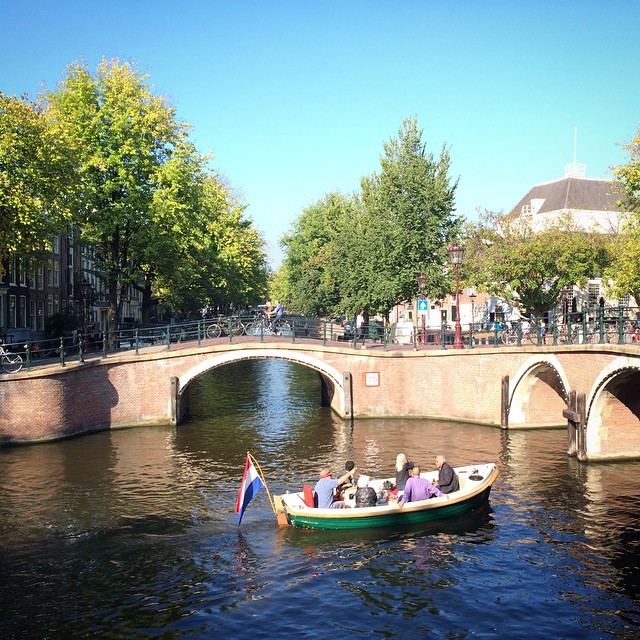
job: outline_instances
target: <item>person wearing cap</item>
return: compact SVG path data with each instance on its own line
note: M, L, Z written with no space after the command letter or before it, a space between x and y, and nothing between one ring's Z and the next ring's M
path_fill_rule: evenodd
M353 477L355 471L355 467L347 472L338 479L334 479L330 468L325 468L319 472L319 479L316 484L314 490L317 497L318 508L341 508L345 505L343 500L334 501L334 492L339 484L343 484L346 480Z

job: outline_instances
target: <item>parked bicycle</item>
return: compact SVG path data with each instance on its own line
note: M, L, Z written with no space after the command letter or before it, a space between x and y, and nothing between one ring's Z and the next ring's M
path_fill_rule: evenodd
M15 354L5 349L3 341L0 339L0 365L6 373L17 373L23 368L23 359L19 354Z
M267 314L261 314L256 316L252 322L246 327L246 331L247 335L286 335L292 333L292 328L289 322L281 318L271 321Z
M537 344L538 340L538 334L529 327L523 327L519 332L517 327L513 326L512 328L508 328L502 331L501 336L501 341L506 345L510 346L517 345L520 338L520 343L524 342L528 340L533 344Z
M220 317L207 323L205 332L207 337L211 339L220 337L222 335L228 335L230 331L233 336L240 336L244 334L246 330L245 326L239 317L234 317L230 319L221 315Z

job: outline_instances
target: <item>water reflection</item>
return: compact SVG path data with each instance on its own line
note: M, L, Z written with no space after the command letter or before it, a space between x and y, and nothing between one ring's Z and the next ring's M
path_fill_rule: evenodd
M253 637L389 636L412 634L434 637L638 637L640 592L635 574L640 536L640 463L581 464L565 455L566 435L562 430L506 431L473 425L415 420L360 420L346 423L321 406L318 373L282 362L256 360L221 368L193 382L190 422L179 427L146 427L101 433L63 442L0 451L0 636L9 637L211 638L241 636L249 627ZM259 459L273 494L314 482L319 467L342 468L346 459L354 459L361 471L374 476L392 476L396 453L403 451L427 470L437 453L445 453L453 465L497 460L501 471L487 509L454 521L420 525L400 531L374 530L323 532L278 527L263 491L253 500L238 531L233 509L247 449ZM332 612L330 616L308 616L320 603Z

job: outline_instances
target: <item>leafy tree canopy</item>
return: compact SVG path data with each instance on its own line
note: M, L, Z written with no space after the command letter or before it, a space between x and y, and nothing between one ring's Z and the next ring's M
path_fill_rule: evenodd
M601 276L610 260L610 239L606 234L580 232L569 215L541 231L535 231L520 217L513 217L485 212L478 223L467 224L464 231L466 252L463 267L463 274L469 284L474 285L491 294L501 296L512 304L539 316L556 305L562 288L575 285L584 286L588 279Z
M22 259L36 259L43 255L43 250L54 235L65 231L65 225L71 218L72 206L77 189L72 148L63 131L43 117L43 105L39 102L35 103L24 97L18 98L0 93L0 274L2 260L10 256L16 256Z

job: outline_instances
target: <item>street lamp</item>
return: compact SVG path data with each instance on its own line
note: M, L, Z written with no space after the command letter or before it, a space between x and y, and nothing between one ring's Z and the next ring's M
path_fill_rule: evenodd
M90 283L84 277L79 287L80 293L82 297L83 303L83 351L86 352L87 350L87 330L88 300L91 287Z
M456 309L455 332L453 347L455 349L464 349L460 319L459 290L459 268L463 258L464 253L464 249L458 246L456 241L453 246L446 251L448 251L451 263L454 265L456 274Z
M471 321L472 319L471 328L471 340L473 345L473 335L475 328L474 305L476 297L476 292L475 287L470 289L469 296L471 303Z
M420 295L420 299L424 301L424 291L426 283L427 278L423 271L416 278L419 289ZM419 343L427 343L425 338L426 334L425 327L425 314L424 309L421 310L422 320L422 328Z
M563 287L560 291L562 298L562 307L563 323L566 327L568 316L568 308L569 296L573 289L569 287Z

